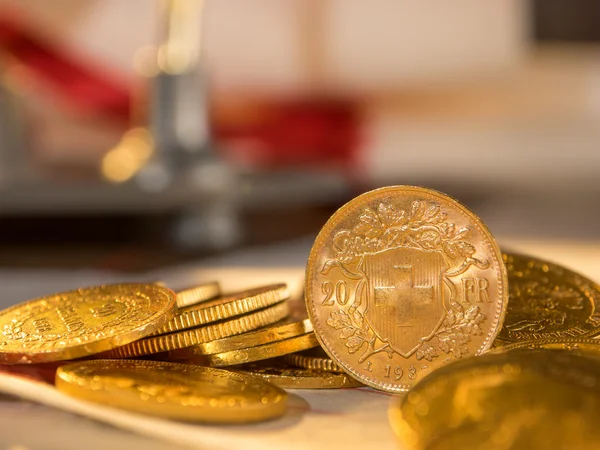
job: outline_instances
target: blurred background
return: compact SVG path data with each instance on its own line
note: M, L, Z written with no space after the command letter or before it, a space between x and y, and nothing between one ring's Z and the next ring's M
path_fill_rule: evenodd
M162 0L0 0L0 265L7 267L86 267L125 271L144 271L192 259L214 258L231 253L278 263L286 258L268 260L270 252L299 254L289 264L303 264L312 239L336 207L365 190L389 184L414 184L435 188L459 198L478 214L507 246L533 238L587 247L600 240L600 7L596 0L507 0L500 2L457 0L447 4L431 0Z

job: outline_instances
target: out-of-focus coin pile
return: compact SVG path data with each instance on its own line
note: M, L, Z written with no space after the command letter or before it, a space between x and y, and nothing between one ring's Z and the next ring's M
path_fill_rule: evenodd
M594 423L600 419L600 343L594 337L600 334L600 288L592 281L561 266L529 256L502 253L490 232L476 215L449 196L424 188L397 186L364 193L338 210L318 234L308 260L305 287L306 316L290 306L289 291L284 283L259 287L236 293L222 293L217 282L175 292L163 283L105 285L56 294L17 305L0 312L0 365L58 363L54 386L67 395L136 412L177 420L217 423L253 422L277 418L286 412L287 389L330 389L368 386L399 395L392 398L389 413L391 427L407 449L477 448L482 449L600 449L600 434Z

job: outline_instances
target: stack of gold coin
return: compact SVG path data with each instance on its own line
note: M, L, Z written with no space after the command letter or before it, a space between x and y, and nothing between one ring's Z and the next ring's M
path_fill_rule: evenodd
M304 301L290 306L288 287L281 283L223 295L218 282L209 283L174 292L164 283L111 285L85 288L33 300L0 312L0 364L66 363L57 370L56 387L68 395L141 413L179 420L218 423L252 422L276 418L285 413L286 389L374 388L394 394L409 391L404 400L393 397L389 421L407 449L483 448L598 448L600 436L590 424L600 417L600 339L600 286L563 266L528 256L503 253L482 221L461 203L439 192L412 186L394 186L365 193L342 207L328 220L314 242L307 264Z

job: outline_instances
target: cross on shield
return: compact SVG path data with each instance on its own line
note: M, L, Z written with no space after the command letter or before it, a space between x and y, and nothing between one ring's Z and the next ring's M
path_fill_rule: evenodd
M440 251L427 251L411 248L396 248L364 256L363 268L368 280L368 296L365 317L381 341L388 342L395 351L407 358L420 346L422 339L428 339L440 326L445 316L446 310L444 306L442 276L446 269L446 264Z

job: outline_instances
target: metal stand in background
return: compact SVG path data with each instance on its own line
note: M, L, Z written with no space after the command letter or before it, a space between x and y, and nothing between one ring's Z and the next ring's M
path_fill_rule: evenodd
M207 99L207 82L200 63L201 28L203 2L199 0L166 0L164 12L164 39L156 55L157 71L151 80L151 105L149 127L134 128L124 136L120 144L106 154L101 170L104 179L58 184L48 180L30 167L26 158L16 157L24 153L20 147L3 145L0 151L0 162L10 161L10 178L0 178L0 215L80 215L123 212L137 214L177 211L178 217L171 229L170 238L173 243L188 249L222 249L238 244L244 233L239 218L243 209L290 207L294 205L325 203L343 195L348 188L341 176L335 174L295 172L267 174L238 172L220 159L209 134Z

